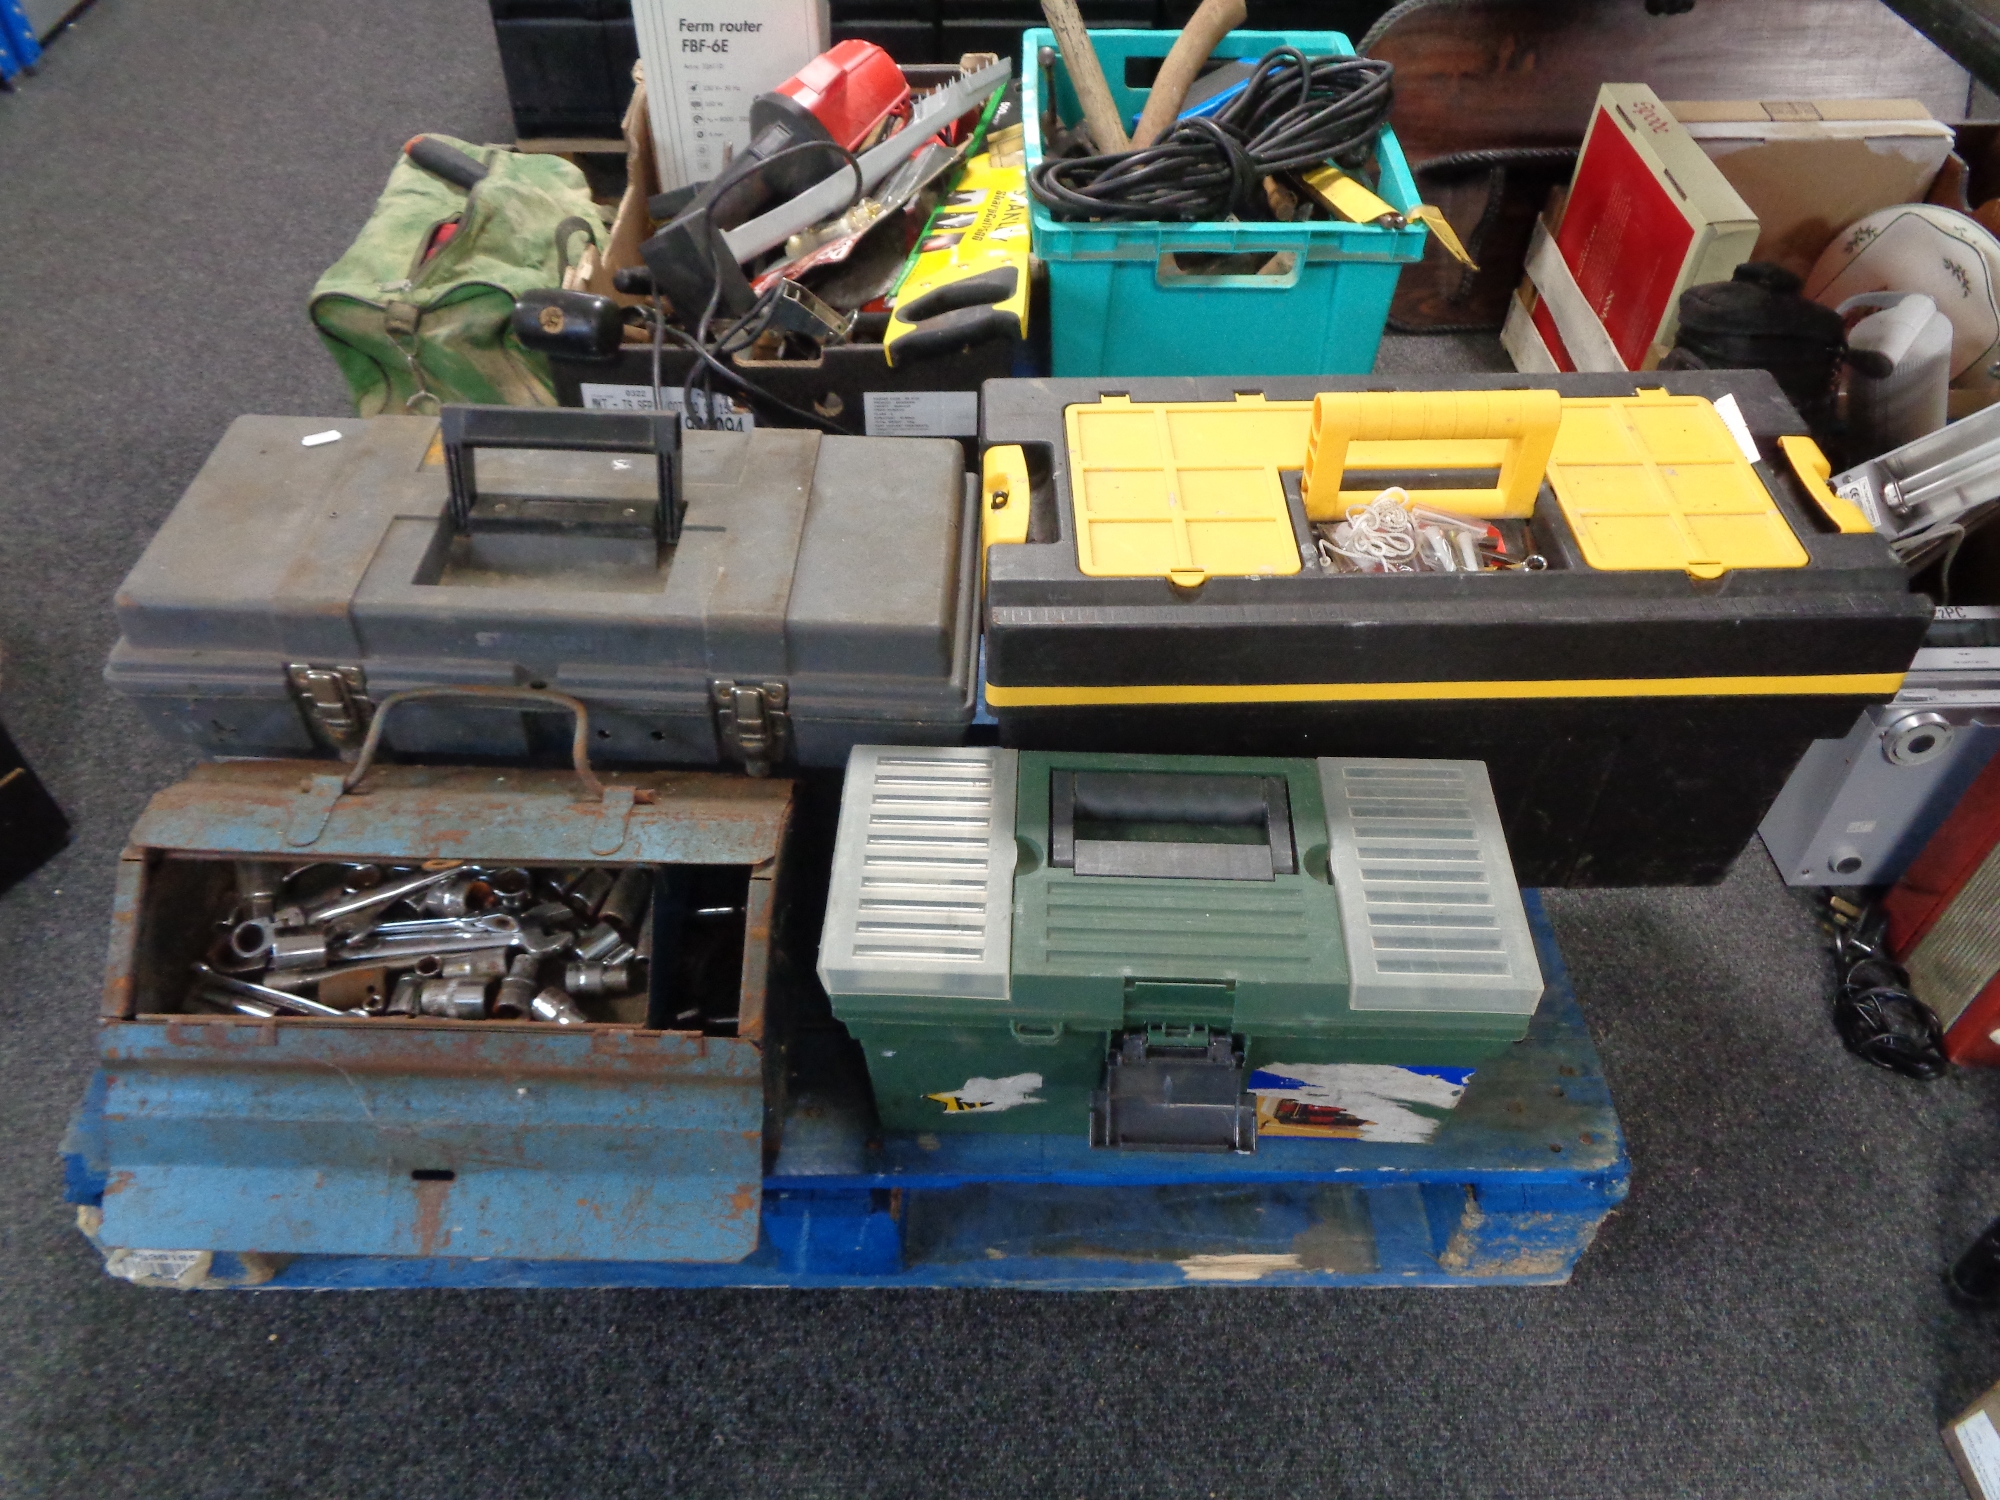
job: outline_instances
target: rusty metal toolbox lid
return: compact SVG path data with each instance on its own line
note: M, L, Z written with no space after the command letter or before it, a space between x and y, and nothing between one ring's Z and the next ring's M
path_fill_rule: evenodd
M595 796L570 771L422 766L379 766L355 792L342 794L347 769L310 762L271 760L210 763L153 797L133 830L130 843L143 848L235 854L291 854L314 858L465 858L497 862L578 864L594 861L756 865L775 857L791 805L789 782L695 772L609 773Z
M835 437L793 429L686 433L678 466L686 513L675 544L608 535L467 530L449 499L445 448L436 418L310 419L246 415L233 424L118 590L119 636L105 674L164 733L218 755L311 755L352 748L384 694L437 684L544 685L585 698L596 712L596 752L627 764L841 765L855 741L961 742L972 717L977 669L976 497L956 441ZM645 511L658 499L654 463L598 452L479 449L478 516L551 502ZM436 756L521 758L542 747L540 722L517 706L434 705L402 717L391 748Z
M495 1257L597 1261L739 1261L756 1248L761 1217L763 1060L750 1044L679 1034L465 1027L449 1032L399 1028L202 1024L165 1017L108 1027L95 1096L104 1108L72 1143L105 1184L100 1238L107 1246L144 1251Z

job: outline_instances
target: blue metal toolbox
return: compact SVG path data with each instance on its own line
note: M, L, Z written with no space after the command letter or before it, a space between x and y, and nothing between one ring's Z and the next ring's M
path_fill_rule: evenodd
M696 1040L604 1032L597 1088L618 1077L636 1087L585 1112L587 1069L567 1078L569 1104L545 1103L533 1122L506 1122L470 1172L447 1190L430 1222L452 1228L421 1255L405 1234L388 1248L271 1253L250 1223L222 1225L223 1209L259 1187L303 1219L318 1199L312 1183L244 1165L236 1174L201 1250L126 1234L134 1185L155 1182L172 1152L197 1162L214 1151L188 1110L155 1128L128 1117L144 1079L110 1051L65 1143L69 1196L112 1273L140 1283L190 1288L353 1289L408 1287L976 1286L1057 1290L1193 1286L1451 1286L1562 1283L1627 1190L1630 1164L1602 1071L1536 891L1523 894L1547 991L1525 1039L1478 1068L1432 1077L1431 1102L1397 1112L1381 1090L1349 1093L1349 1120L1265 1143L1256 1155L1094 1152L1083 1135L900 1135L875 1129L865 1075L838 1026L802 1023L791 1042L781 1149L761 1180L761 1208L730 1218L721 1193L698 1193L693 1168L703 1141L721 1153L722 1134L690 1127L671 1148L662 1124L710 1082L662 1061L643 1084L627 1063L653 1044L688 1059ZM634 1195L645 1171L666 1164L651 1203L682 1207L692 1228L677 1253L604 1255L573 1234L558 1248L508 1250L459 1227L503 1178L514 1151L551 1162L561 1149L578 1172L626 1174ZM472 1131L473 1080L439 1067L425 1086L409 1061L396 1060L410 1103L432 1119L433 1139L450 1126ZM415 1227L421 1200L399 1174L418 1157L387 1132L374 1192ZM155 1054L178 1044L181 1076L221 1079L257 1042L226 1051L154 1038ZM557 1070L518 1075L498 1066L480 1076L496 1116L515 1087L545 1087ZM572 1224L579 1196L620 1213L601 1188L555 1193L540 1206ZM395 1075L356 1073L339 1088L378 1091ZM701 1233L731 1245L703 1264L692 1243ZM642 1096L657 1078L674 1081L648 1107ZM119 909L126 930L136 905L128 896ZM136 1139L151 1127L156 1142L142 1154ZM369 1201L359 1192L339 1209L351 1213ZM573 1131L573 1149L548 1144Z
M741 1260L759 1244L761 1186L782 1106L782 1007L770 1003L770 960L793 792L790 782L693 772L594 773L582 751L591 734L582 705L542 693L538 706L575 712L575 771L371 764L396 697L377 705L375 731L352 768L278 759L209 764L154 798L134 829L119 872L96 1077L72 1138L71 1183L91 1182L88 1229L109 1249L112 1268L137 1280L200 1281L219 1252L253 1269L292 1256L495 1257L589 1263Z

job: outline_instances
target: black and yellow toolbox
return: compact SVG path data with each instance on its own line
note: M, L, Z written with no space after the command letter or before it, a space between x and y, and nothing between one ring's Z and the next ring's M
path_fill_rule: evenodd
M1894 697L1932 611L1865 517L1825 488L1826 465L1774 381L1761 371L1464 377L1450 390L1337 377L1002 380L984 386L981 430L986 699L1008 747L1146 753L1436 757L1487 764L1518 873L1526 885L1696 884L1721 879L1811 741L1841 734L1863 708ZM1373 532L1369 507L1394 486L1389 519L1429 517L1402 541Z

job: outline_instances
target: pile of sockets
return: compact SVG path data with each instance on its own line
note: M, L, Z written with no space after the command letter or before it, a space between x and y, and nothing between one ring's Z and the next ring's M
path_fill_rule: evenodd
M316 863L292 867L247 860L236 865L236 882L204 960L197 961L188 1009L258 1016L415 1017L584 1024L592 1019L582 1004L643 991L646 962L638 950L652 902L653 876L646 866L561 870L435 862L424 865Z

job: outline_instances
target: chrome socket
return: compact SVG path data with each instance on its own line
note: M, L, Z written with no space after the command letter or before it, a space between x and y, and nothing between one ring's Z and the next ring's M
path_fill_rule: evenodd
M535 955L524 953L515 958L506 975L496 988L491 1007L492 1016L501 1019L530 1019L536 988L536 970L539 962Z
M578 958L587 962L603 962L615 951L624 945L625 939L616 927L607 922L602 922L587 931L577 940L576 951Z
M277 971L324 968L328 962L327 936L322 928L293 932L274 933L268 949L270 967Z
M631 866L620 872L598 913L600 922L610 923L627 941L636 936L645 917L652 893L652 879L650 871L642 866Z
M425 893L421 908L425 913L444 918L465 918L483 913L493 902L495 891L481 874L474 872L432 887Z
M587 1017L577 1008L569 995L559 988L549 987L536 994L531 1002L530 1015L535 1020L564 1026L587 1024Z
M485 980L459 977L434 979L423 982L419 997L419 1008L424 1015L463 1020L477 1020L485 1017L487 984Z
M596 998L628 994L634 987L634 978L630 964L611 965L588 961L569 963L565 969L564 988L572 995Z

